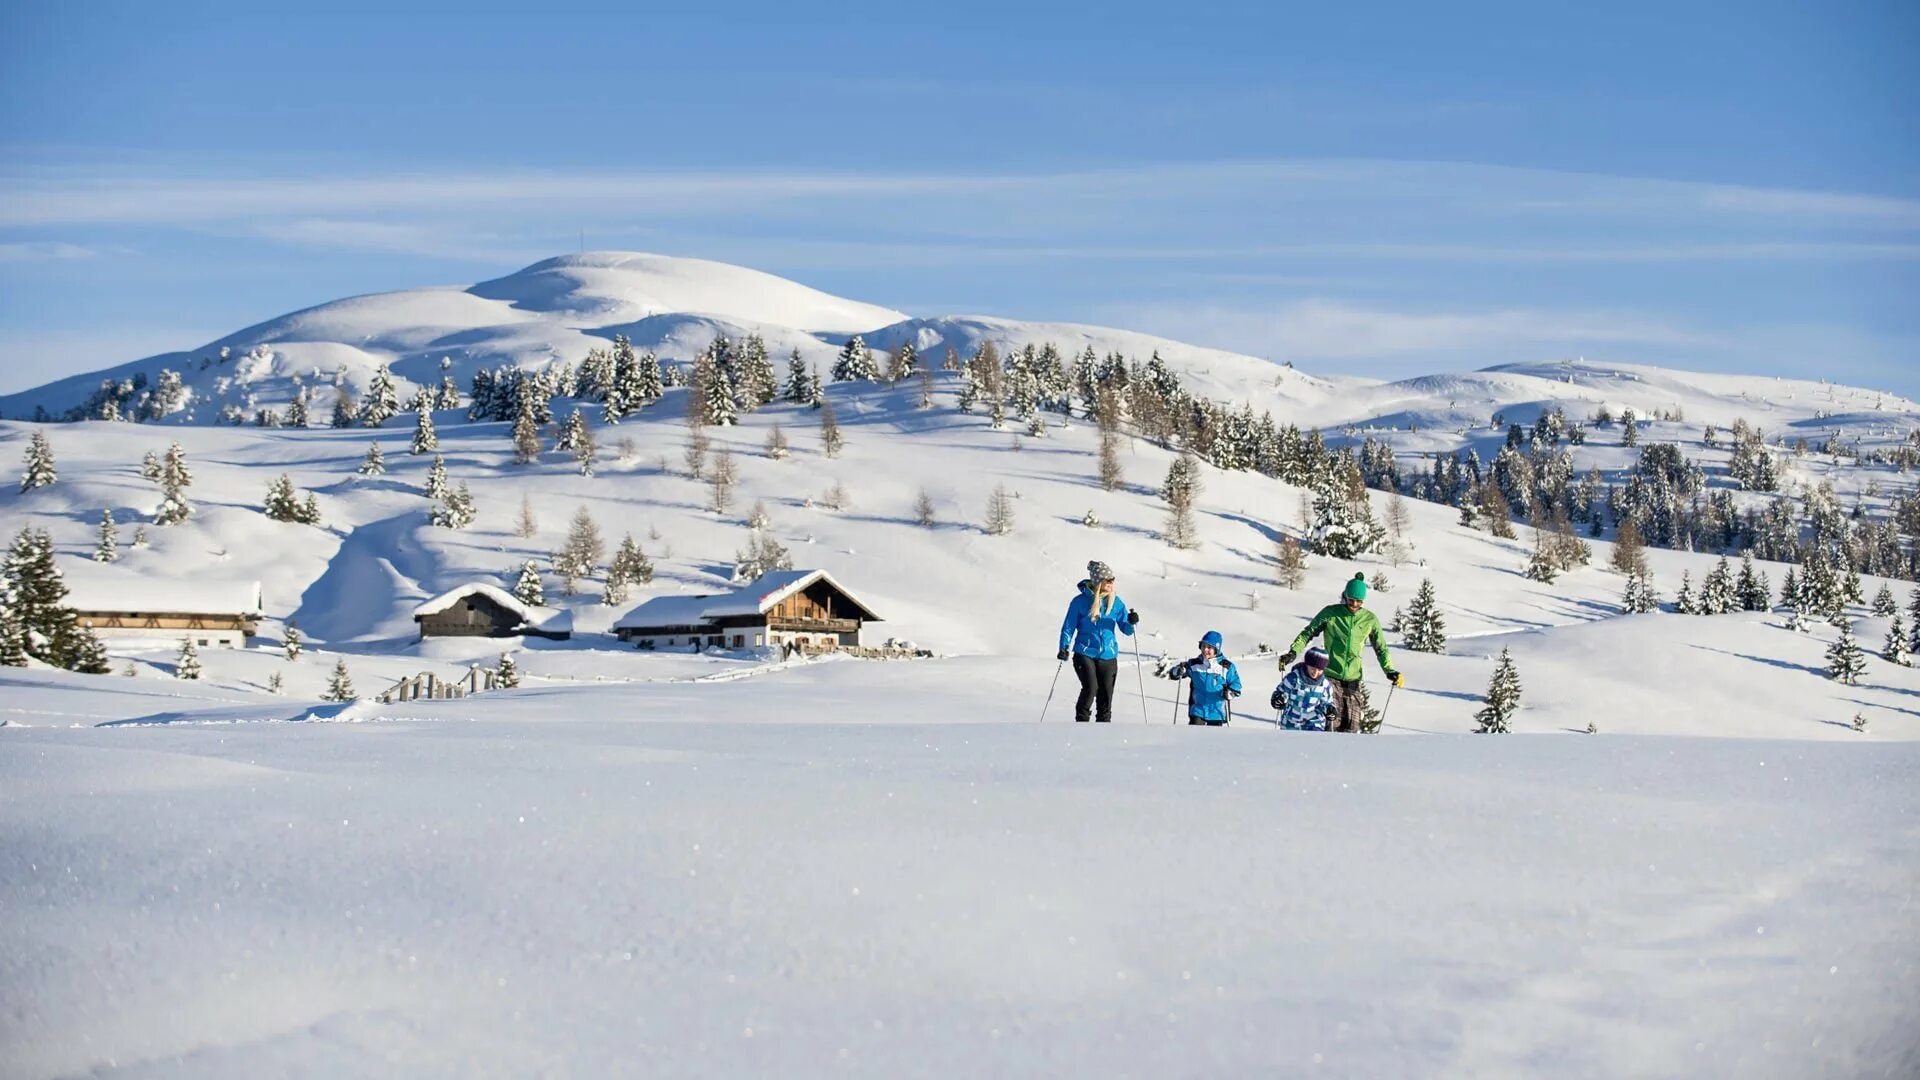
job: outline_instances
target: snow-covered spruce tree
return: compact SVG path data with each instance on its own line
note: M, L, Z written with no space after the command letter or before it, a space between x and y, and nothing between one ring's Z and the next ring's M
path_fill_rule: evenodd
M17 603L17 590L9 574L0 573L0 667L25 667L28 661L26 628Z
M737 421L736 393L729 367L718 363L711 363L702 368L703 376L697 389L702 398L703 419L708 424L720 427L734 426Z
M906 341L892 353L885 378L890 383L898 382L912 375L918 367L919 359L916 348L911 341Z
M337 659L336 664L330 675L327 687L321 696L321 700L329 702L342 703L352 702L357 698L348 668L343 657Z
M1402 628L1403 644L1410 650L1431 653L1444 653L1446 640L1444 619L1437 606L1437 600L1432 580L1424 578L1411 604L1403 615Z
M511 591L513 596L522 603L534 607L545 606L544 586L536 563L532 559L523 562Z
M151 449L144 453L140 470L142 479L149 482L158 483L161 479L163 467L159 455Z
M1886 617L1894 615L1898 609L1897 603L1889 586L1883 583L1873 598L1871 610L1876 617Z
M429 466L423 494L429 500L439 500L444 498L448 492L446 467L443 456L436 452Z
M297 661L302 652L303 642L303 637L295 622L290 619L285 626L283 641L283 650L284 658L289 662Z
M1650 575L1643 571L1628 575L1623 601L1623 610L1630 614L1642 614L1656 612L1658 608L1658 597L1651 584Z
M768 532L756 529L750 531L747 544L736 552L733 578L734 582L751 582L770 572L793 569L793 561L790 552Z
M361 408L360 417L363 424L368 427L380 427L399 412L397 393L393 375L388 365L382 364L374 373L369 383L366 399Z
M1855 685L1866 668L1864 654L1853 634L1851 623L1843 620L1840 624L1840 634L1827 651L1827 673L1830 678L1849 686Z
M136 549L143 549L149 545L149 537L145 525L136 525L132 541L132 547Z
M1920 587L1913 591L1908 610L1911 629L1910 647L1913 652L1920 653Z
M1696 615L1701 613L1699 605L1694 596L1690 579L1690 571L1683 570L1682 582L1676 598L1676 612L1685 615Z
M915 522L922 527L931 527L936 524L936 512L932 497L923 488L917 494L914 507Z
M554 448L557 452L572 453L586 434L586 424L582 411L576 407L566 420L560 426L556 439Z
M1479 503L1476 509L1479 518L1494 537L1501 539L1514 539L1517 535L1512 525L1510 504L1498 486L1489 480L1478 485Z
M300 516L300 509L290 477L283 473L269 483L262 509L264 516L275 521L290 522L297 521Z
M521 677L516 663L510 653L502 653L499 658L498 664L494 672L494 688L499 689L511 689L518 688L521 684Z
M583 425L577 434L573 454L578 472L582 477L594 477L598 450L596 441L590 429ZM576 410L575 417L579 415Z
M93 559L102 563L112 563L118 561L119 556L117 537L117 527L111 508L103 509L101 520L97 530L97 541Z
M321 526L322 522L316 495L310 491L300 505L298 515L295 520L299 523L317 527Z
M1896 610L1891 617L1882 656L1890 662L1905 667L1912 667L1912 654L1911 641L1908 630L1900 613Z
M1167 507L1167 522L1162 535L1169 546L1181 549L1191 549L1199 547L1198 528L1194 516L1194 507L1203 485L1197 462L1191 454L1183 453L1171 463L1160 493Z
M1513 718L1519 709L1522 689L1516 667L1507 648L1503 648L1487 692L1484 706L1474 715L1480 726L1477 733L1510 733Z
M789 442L780 425L776 423L770 428L764 444L764 452L766 457L771 460L783 460L789 456L790 450Z
M1001 536L1010 534L1014 527L1014 513L1011 497L1003 485L997 484L989 498L984 530L988 535Z
M182 523L191 517L194 510L183 494L192 482L191 470L187 466L184 449L175 441L169 446L161 465L159 479L162 489L162 501L155 514L155 524L166 526Z
M1844 602L1849 603L1862 604L1866 602L1861 576L1856 568L1849 566L1844 579Z
M475 510L467 483L464 479L456 488L448 492L430 509L430 521L434 526L452 529L464 529L471 525L475 516Z
M654 567L642 549L633 539L631 534L627 534L616 551L615 560L622 564L624 578L631 583L648 584L653 580Z
M783 395L786 401L803 406L815 405L815 388L810 370L796 347L790 354L787 367L787 376Z
M1117 490L1124 481L1124 475L1118 452L1119 439L1114 432L1103 430L1100 434L1098 461L1099 480L1103 489L1110 492Z
M522 466L535 462L541 452L537 423L530 393L520 396L520 407L516 415L511 431L514 448L514 462Z
M1559 571L1557 561L1553 556L1549 547L1546 533L1542 529L1534 528L1535 545L1523 573L1526 578L1543 583L1551 583L1557 579Z
M439 445L437 434L431 411L423 408L417 413L416 426L410 446L410 454L417 455L436 451Z
M854 335L844 346L831 369L831 378L835 381L879 381L880 373L871 351L859 335Z
M1300 589L1304 585L1307 562L1305 552L1292 536L1284 536L1276 543L1276 581L1281 587L1293 590Z
M378 442L370 445L366 454L358 469L359 475L371 477L383 475L386 471L383 452Z
M79 674L103 675L112 674L111 660L104 643L90 627L78 627L75 633L75 647L72 658L71 669Z
M1736 599L1741 610L1761 612L1770 610L1772 606L1770 589L1764 575L1757 572L1751 549L1743 552L1741 568L1735 586Z
M538 524L531 505L529 496L523 493L520 509L516 519L515 534L520 539L530 539L537 535L538 529Z
M1704 615L1719 615L1731 612L1735 606L1734 584L1730 564L1723 556L1704 578L1698 601L1698 613Z
M764 338L758 332L748 336L742 347L737 390L743 407L750 411L756 410L774 400L778 393L778 382Z
M53 455L44 431L34 431L31 436L25 454L25 466L19 490L23 493L55 484L57 477Z
M175 674L179 680L197 680L201 678L202 669L194 641L191 637L183 637L178 651Z
M820 430L823 455L829 459L837 458L844 444L833 406L830 400L823 396L818 399L820 414Z

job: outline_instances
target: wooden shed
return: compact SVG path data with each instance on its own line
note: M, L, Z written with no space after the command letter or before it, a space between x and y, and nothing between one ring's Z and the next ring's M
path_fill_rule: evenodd
M413 615L422 637L484 637L497 638L529 636L565 641L571 637L571 613L557 609L524 604L508 592L490 584L471 583L446 592L418 606Z
M68 604L75 610L77 621L108 641L152 641L176 645L182 639L191 639L200 647L242 647L256 634L262 614L262 596L260 583L201 579L178 581L133 578L91 565L69 575Z

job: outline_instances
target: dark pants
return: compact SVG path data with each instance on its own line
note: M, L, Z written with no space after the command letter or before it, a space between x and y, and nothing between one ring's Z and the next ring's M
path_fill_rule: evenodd
M1210 720L1200 717L1190 716L1189 726L1224 726L1227 722L1224 718L1219 720Z
M1331 732L1361 732L1369 700L1362 680L1345 681L1333 680L1332 694L1333 702L1329 712L1327 730Z
M1076 722L1088 722L1097 696L1097 722L1111 722L1113 693L1117 677L1117 659L1099 659L1076 653L1073 657L1073 666L1081 687L1075 708Z

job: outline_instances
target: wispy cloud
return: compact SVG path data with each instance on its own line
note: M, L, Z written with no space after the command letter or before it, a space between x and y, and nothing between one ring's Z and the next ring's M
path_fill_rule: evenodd
M35 262L73 260L93 258L101 254L99 249L79 244L59 241L26 241L22 242L0 242L0 262Z

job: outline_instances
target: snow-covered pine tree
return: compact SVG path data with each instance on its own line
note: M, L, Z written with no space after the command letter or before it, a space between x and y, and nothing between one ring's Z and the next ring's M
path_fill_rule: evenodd
M1643 614L1658 611L1658 598L1651 584L1650 575L1642 570L1628 575L1623 601L1623 610L1630 614Z
M573 451L573 456L580 475L590 478L595 474L597 451L597 443L590 429L583 423L577 434ZM577 409L575 415L579 416Z
M1916 587L1911 596L1908 611L1911 630L1910 649L1920 655L1920 587Z
M361 422L368 427L380 427L399 412L396 388L392 372L386 364L381 364L370 379L366 399L361 410Z
M1014 513L1011 497L1003 484L997 484L990 497L987 509L985 528L987 535L1002 536L1010 534L1014 527Z
M625 577L628 581L639 584L649 584L652 580L654 573L653 565L639 545L627 534L616 552L615 559L623 563Z
M438 438L431 411L423 407L416 415L416 428L411 441L410 451L414 456L438 450Z
M733 578L734 582L751 582L769 572L794 569L790 552L767 531L751 529L746 546L736 552Z
M757 332L747 338L741 349L738 392L743 406L750 411L756 410L772 401L778 394L778 382L764 338Z
M880 373L871 351L859 335L853 335L843 348L832 367L831 374L833 381L879 381Z
M54 484L58 478L50 445L44 432L34 431L31 436L25 454L25 466L19 490L23 493Z
M10 573L0 573L0 667L26 667L28 660L26 648L27 634L24 620L18 606L18 591Z
M90 627L75 627L74 646L70 667L74 671L81 674L104 675L111 673L111 661L103 641Z
M1503 648L1487 692L1484 706L1474 715L1480 726L1478 733L1511 733L1512 720L1520 706L1522 687L1509 648Z
M916 407L923 410L932 408L934 404L934 382L933 373L930 368L923 366L917 369L918 394Z
M1856 568L1849 566L1844 579L1844 602L1849 603L1862 604L1866 602L1861 576Z
M904 341L891 355L886 377L889 383L898 382L912 375L918 367L919 359L916 348L911 341Z
M1276 581L1282 587L1297 591L1304 583L1307 562L1305 552L1292 536L1284 536L1276 544Z
M1403 616L1402 627L1403 644L1410 650L1431 653L1444 653L1446 640L1444 619L1437 606L1437 600L1432 580L1424 578L1413 600Z
M1735 606L1734 584L1730 564L1723 555L1704 578L1698 602L1698 613L1704 615L1719 615L1731 612Z
M601 563L605 553L604 543L596 523L585 506L578 507L570 522L567 540L560 559L555 561L563 564L568 577L590 577L595 574Z
M1757 572L1751 549L1743 552L1741 567L1735 586L1736 599L1741 610L1763 612L1772 608L1770 590L1764 576Z
M1894 615L1899 608L1889 585L1883 583L1873 598L1871 609L1873 614L1877 617L1886 617Z
M1690 571L1683 570L1682 582L1676 598L1676 612L1685 615L1696 615L1701 613L1698 603L1693 594L1690 578Z
M829 399L822 396L818 400L820 411L820 429L823 455L829 459L837 458L844 444L833 405Z
M1891 616L1886 640L1883 650L1883 657L1890 662L1901 666L1912 667L1912 648L1908 629L1901 614L1896 610Z
M430 522L435 526L452 529L464 529L471 525L475 516L475 510L467 482L463 480L456 488L446 493L430 510Z
M344 657L337 659L336 664L330 675L327 687L321 696L321 700L329 702L342 703L352 702L357 698Z
M1192 455L1183 453L1171 464L1160 493L1167 507L1167 522L1162 535L1169 546L1181 549L1193 549L1199 546L1198 528L1192 511L1203 486L1197 463Z
M1853 634L1851 621L1842 620L1840 624L1840 634L1828 650L1826 656L1828 662L1827 673L1829 677L1846 685L1855 685L1866 668L1864 654Z
M289 404L282 418L282 426L303 429L310 425L310 410L308 392L305 387L300 387Z
M512 595L522 603L534 607L545 606L544 586L536 563L532 560L525 560L511 591Z
M148 546L149 542L148 534L145 525L136 525L132 542L132 546L136 549L142 549Z
M302 652L303 638L301 633L294 621L290 620L285 625L283 640L283 648L284 658L289 662L297 661Z
M322 524L317 498L314 493L309 492L300 506L297 518L295 520L299 523L317 527Z
M111 508L103 509L101 520L97 530L97 541L93 559L102 563L112 563L118 561L119 556L117 537L117 527Z
M1547 539L1548 535L1543 529L1536 527L1534 531L1535 542L1533 550L1523 572L1525 578L1544 583L1551 583L1557 578L1559 571L1556 559L1552 556Z
M502 653L499 658L498 664L494 672L494 688L499 689L511 689L518 688L521 684L521 677L516 663L510 653Z
M201 678L202 668L194 641L191 637L183 637L177 655L175 674L179 680L197 680Z
M424 488L424 496L430 500L443 500L448 492L446 467L443 456L436 452L429 466Z
M734 426L737 421L736 393L729 364L712 363L703 368L704 376L698 389L703 398L703 418L706 423L719 427Z
M524 465L536 462L541 450L532 393L519 394L518 408L511 431L514 448L514 460L516 464Z
M300 510L290 478L287 474L283 473L269 483L261 512L270 520L286 522L297 521L300 515Z
M163 467L159 455L151 449L144 453L140 470L142 479L151 482L157 483L161 480Z
M162 501L155 515L155 523L164 526L179 524L191 517L194 510L183 494L192 482L192 475L186 461L184 450L177 441L169 446L160 467L158 480L162 487Z
M785 400L798 405L808 406L816 404L814 383L809 367L803 359L799 350L795 347L790 354L787 367L787 378L784 391Z
M765 440L764 447L765 456L771 460L782 460L789 456L790 448L788 440L779 424L775 423L771 427Z
M372 443L369 448L358 470L359 475L371 477L383 475L386 470L383 451L378 443Z

